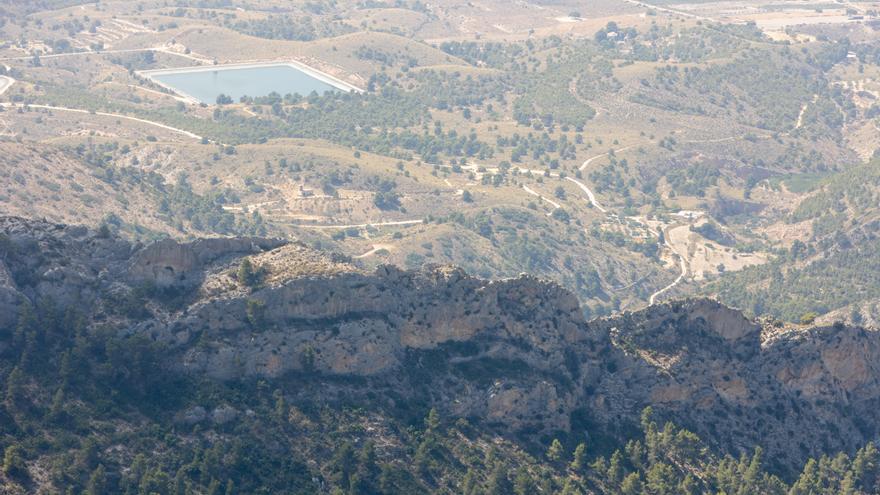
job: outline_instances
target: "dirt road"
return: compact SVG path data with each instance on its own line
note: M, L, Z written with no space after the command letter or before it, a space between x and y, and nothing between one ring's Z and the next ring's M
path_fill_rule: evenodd
M0 106L18 108L33 108L85 114L92 114L102 116L128 120L142 123L174 132L178 133L200 141L203 137L188 131L157 122L125 115L103 112L92 112L87 110L38 104L30 104L2 103Z
M684 278L687 274L688 270L688 264L684 256L683 256L677 252L668 240L668 231L664 229L664 245L669 249L673 256L678 258L681 271L678 277L673 282L654 293L649 298L649 305L653 305L657 297L677 286Z
M0 95L4 94L15 82L15 80L8 76L0 76Z

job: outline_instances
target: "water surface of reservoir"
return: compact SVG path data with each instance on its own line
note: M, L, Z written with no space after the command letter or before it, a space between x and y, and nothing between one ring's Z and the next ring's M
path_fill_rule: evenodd
M230 97L237 103L242 96L260 97L275 92L281 95L292 94L308 95L313 91L322 94L327 91L348 90L326 77L311 73L289 64L231 67L218 67L157 71L149 73L149 77L177 92L208 104L216 103L217 97L222 94Z

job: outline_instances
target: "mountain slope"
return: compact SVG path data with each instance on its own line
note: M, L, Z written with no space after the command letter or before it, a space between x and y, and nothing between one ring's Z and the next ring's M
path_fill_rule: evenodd
M172 473L181 487L238 486L243 492L308 493L351 488L354 465L384 466L391 492L460 492L467 471L489 488L497 466L520 467L550 487L615 493L624 476L607 477L604 470L568 467L562 460L583 441L583 459L612 455L631 439L641 439L655 450L642 464L637 451L626 462L626 472L649 479L651 469L670 470L669 484L683 483L691 470L700 475L690 481L702 491L720 489L719 465L763 447L770 470L793 480L809 458L842 451L852 455L877 435L879 333L852 327L784 328L747 320L740 313L709 300L678 301L599 320L585 321L574 296L554 284L527 276L497 281L478 280L453 267L433 267L414 272L383 266L370 273L337 256L320 253L296 243L258 238L205 239L186 244L168 240L145 246L133 245L106 232L7 217L0 219L0 368L6 387L0 433L4 449L13 448L7 480L26 489L87 485L101 464L106 485L131 494L154 482L170 491ZM355 461L354 442L370 442L382 461ZM661 432L655 421L672 420L703 438L671 425ZM860 486L870 493L873 481L866 477ZM839 464L841 484L849 465Z

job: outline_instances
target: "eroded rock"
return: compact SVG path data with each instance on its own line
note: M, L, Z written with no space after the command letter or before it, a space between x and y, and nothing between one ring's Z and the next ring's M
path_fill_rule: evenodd
M143 247L78 228L0 216L0 232L9 243L0 261L0 330L12 329L21 306L51 299L57 306L82 311L93 327L113 325L122 337L140 333L167 345L165 367L181 372L221 380L274 380L291 401L333 404L355 401L393 409L408 403L436 406L444 416L472 418L501 433L542 435L587 424L614 434L637 425L642 408L652 405L659 420L669 419L715 442L717 448L738 457L740 449L760 444L779 465L800 466L806 456L829 450L854 450L880 432L880 333L843 325L809 328L776 328L746 319L740 312L708 299L674 301L587 322L574 296L556 284L525 275L495 282L478 279L455 267L433 266L415 272L384 265L369 273L339 257L317 252L298 243L260 239L212 239L183 244L168 240ZM224 424L241 416L233 407L219 406L209 413L200 405L180 412L180 422ZM266 272L261 282L244 288L234 276L244 256ZM146 295L138 289L143 284L175 289L176 299ZM8 331L0 331L0 351L8 347ZM120 301L134 308L118 311Z

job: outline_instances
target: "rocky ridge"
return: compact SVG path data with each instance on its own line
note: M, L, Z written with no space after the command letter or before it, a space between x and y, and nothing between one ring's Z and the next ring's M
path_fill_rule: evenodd
M709 439L719 451L737 454L760 444L780 471L799 466L806 457L837 450L852 451L877 437L880 420L874 413L880 401L880 333L848 325L780 328L768 321L750 321L737 311L707 299L676 301L587 322L574 295L555 284L526 275L491 282L472 277L455 267L434 266L413 272L385 265L370 273L339 257L321 253L294 242L258 238L206 239L184 244L167 239L144 247L80 227L5 217L0 219L0 347L11 331L23 307L50 300L61 308L75 308L87 314L91 326L111 326L122 334L141 333L168 344L167 365L186 373L222 380L272 379L280 382L291 401L356 403L395 412L405 403L428 403L449 416L468 418L506 435L528 438L562 430L592 432L592 442L624 438L646 406ZM236 420L237 411L196 409L181 412L188 422ZM245 286L237 280L236 271L245 257L266 271L261 283Z

